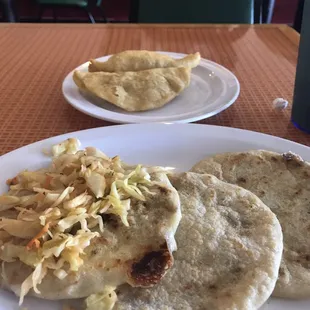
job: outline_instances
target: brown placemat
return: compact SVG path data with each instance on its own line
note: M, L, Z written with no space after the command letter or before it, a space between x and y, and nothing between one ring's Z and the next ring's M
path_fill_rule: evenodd
M241 93L235 104L225 111L215 116L198 123L218 125L247 129L283 137L310 146L310 137L295 128L290 121L291 107L279 112L273 108L272 101L278 97L283 97L291 103L298 47L298 35L286 26L271 25L267 26L179 25L106 25L12 24L0 24L0 153L2 154L29 143L56 135L88 128L111 125L107 122L90 117L79 112L66 103L61 91L62 82L67 73L80 64L92 58L110 54L128 49L145 49L189 53L199 51L203 57L223 65L236 74L241 84Z

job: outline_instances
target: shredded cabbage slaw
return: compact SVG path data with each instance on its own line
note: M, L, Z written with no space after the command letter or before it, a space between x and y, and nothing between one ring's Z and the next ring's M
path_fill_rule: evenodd
M129 166L122 162L118 156L110 158L98 149L91 147L79 150L80 142L76 139L70 138L52 147L52 163L48 168L32 171L23 171L6 183L11 187L8 192L0 197L0 259L2 263L3 274L5 271L5 263L18 260L35 269L21 285L20 299L19 304L21 305L25 296L31 288L40 295L38 287L49 270L60 279L64 279L69 273L78 271L83 262L85 248L90 245L92 239L97 237L105 230L101 214L113 214L119 217L124 225L129 226L127 214L130 209L132 197L144 202L146 194L153 195L150 186L154 183L151 176L153 172L168 172L170 168L155 167ZM116 297L109 288L109 299L104 291L101 295L91 297L87 302L90 310L95 299L110 305L115 303Z

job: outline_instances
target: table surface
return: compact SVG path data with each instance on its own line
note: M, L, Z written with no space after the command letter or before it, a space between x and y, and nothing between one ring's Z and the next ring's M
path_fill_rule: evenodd
M216 62L226 67L234 73L240 81L241 89L240 95L235 104L218 115L198 122L197 123L227 126L257 131L289 139L310 146L310 136L296 129L290 122L291 107L298 50L299 36L293 29L283 25L172 25L84 24L0 24L0 155L27 144L56 135L89 128L112 125L111 123L84 115L66 103L61 91L62 82L67 73L89 59L129 49L142 49L189 53L199 51L202 57ZM284 110L276 110L271 102L279 97L289 100L289 107Z

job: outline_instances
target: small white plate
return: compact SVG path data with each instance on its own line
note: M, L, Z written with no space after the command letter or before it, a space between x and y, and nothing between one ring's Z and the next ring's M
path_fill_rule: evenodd
M42 153L42 149L49 149L52 145L60 142L70 137L76 137L81 141L82 147L93 146L102 150L109 156L120 155L123 160L129 163L136 164L160 165L174 167L179 171L187 171L197 162L205 157L219 153L226 152L245 151L253 149L262 149L279 152L291 151L300 155L306 160L310 161L310 148L290 141L267 135L243 130L224 127L190 124L177 124L173 125L157 124L145 124L141 125L126 125L92 129L71 133L41 141L21 148L0 157L0 194L7 190L6 180L13 177L19 172L25 169L31 170L41 168L49 164L51 160ZM293 300L270 298L260 310L310 310L310 300ZM24 307L33 310L61 310L63 302L50 301L34 298L26 297ZM15 310L19 309L17 305L18 301L14 294L0 289L0 310ZM76 309L81 309L82 300L75 300Z
M152 122L185 123L197 121L214 115L229 107L238 97L240 90L240 86L238 81L234 74L222 66L209 60L201 59L200 65L192 70L191 82L188 88L183 91L180 95L163 107L155 110L140 112L128 112L109 103L99 98L80 92L73 80L73 71L69 73L63 82L62 90L65 98L69 103L78 110L84 113L97 118L119 123L148 123ZM183 58L185 54L166 52L158 52L176 58ZM88 61L74 70L88 71ZM96 59L100 61L105 61L111 56L107 56Z

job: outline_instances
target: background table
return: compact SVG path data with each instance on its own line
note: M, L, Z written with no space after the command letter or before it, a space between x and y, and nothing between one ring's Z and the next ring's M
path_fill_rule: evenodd
M219 125L247 129L283 137L310 146L310 136L303 133L294 127L290 121L291 106L281 111L274 109L272 102L276 97L283 97L291 103L293 91L295 70L298 50L298 34L289 27L281 25L242 26L204 25L141 25L111 24L107 25L33 24L0 24L0 153L2 154L29 143L56 135L88 128L111 125L112 123L90 117L79 112L67 104L61 93L62 82L67 73L80 64L92 58L110 54L128 49L143 49L190 53L199 51L203 57L223 65L236 74L241 84L240 96L234 105L218 115L197 123Z

